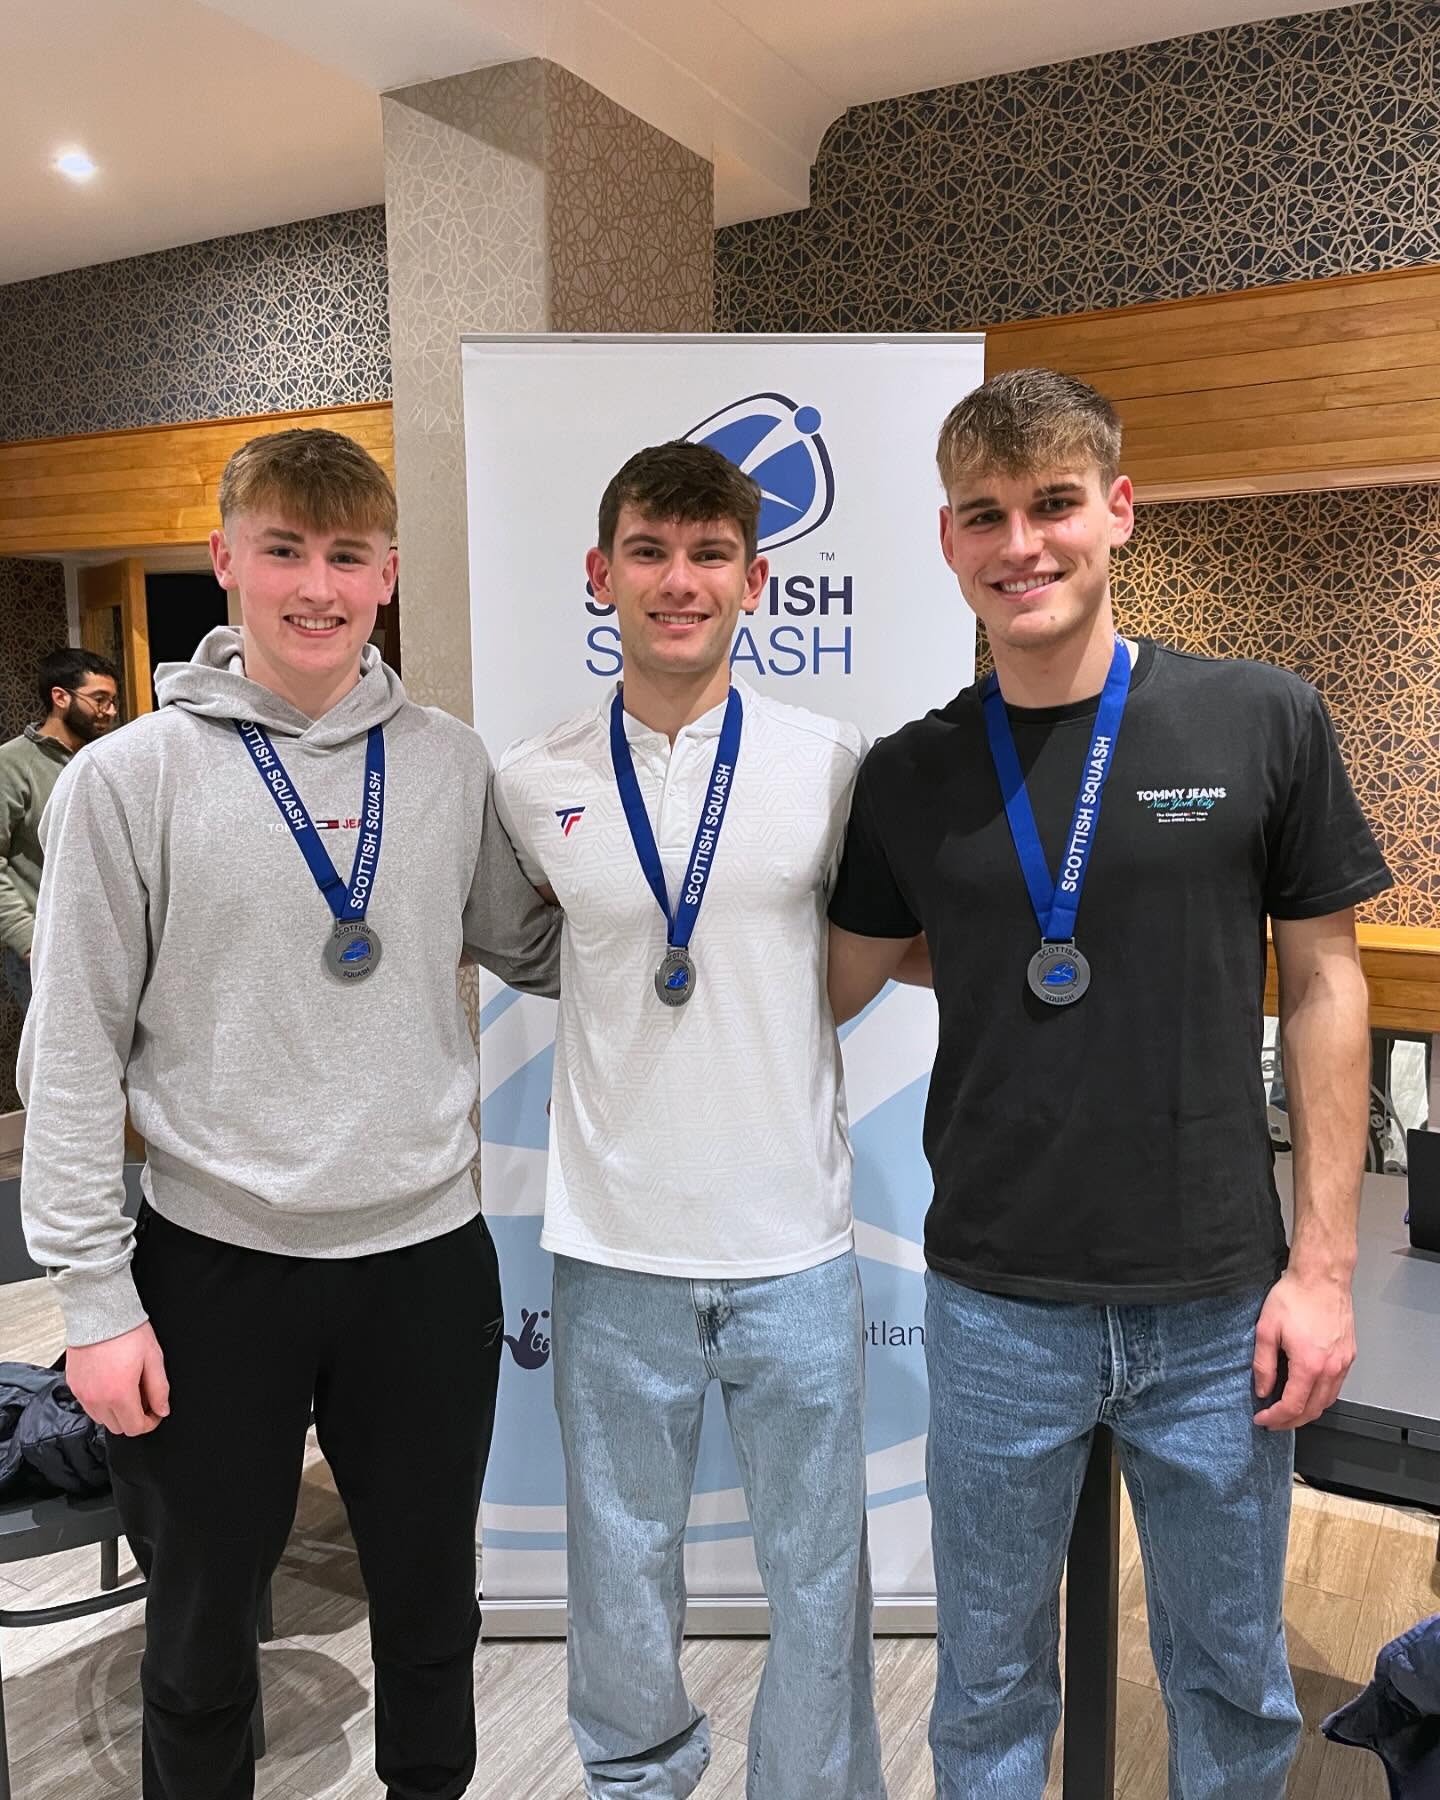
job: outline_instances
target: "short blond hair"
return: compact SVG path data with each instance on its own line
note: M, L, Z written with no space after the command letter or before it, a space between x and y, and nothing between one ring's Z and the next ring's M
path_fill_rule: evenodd
M223 525L238 513L274 509L308 530L331 533L348 529L394 537L398 509L393 486L383 467L358 443L341 433L321 428L292 428L251 438L229 457L220 481L218 500Z
M947 495L963 480L985 471L1017 476L1054 468L1096 466L1107 490L1118 474L1121 450L1121 424L1113 406L1099 391L1074 378L1046 368L1004 371L977 387L953 408L942 427L937 448L937 464Z

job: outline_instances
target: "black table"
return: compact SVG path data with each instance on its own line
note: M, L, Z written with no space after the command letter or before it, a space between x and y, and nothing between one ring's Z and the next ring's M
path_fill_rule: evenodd
M1355 1296L1358 1354L1339 1400L1315 1423L1296 1435L1297 1472L1321 1486L1335 1487L1388 1501L1440 1507L1440 1254L1412 1249L1405 1224L1406 1182L1402 1176L1366 1176L1363 1186Z
M1411 1249L1405 1225L1406 1185L1403 1177L1372 1175L1363 1179L1355 1295L1358 1354L1340 1399L1315 1423L1296 1434L1296 1471L1321 1486L1334 1486L1377 1499L1440 1506L1440 1255ZM1063 1787L1064 1800L1112 1800L1114 1791L1119 1562L1119 1471L1111 1434L1097 1430L1073 1531L1068 1562ZM1277 1164L1277 1179L1289 1224L1289 1163Z

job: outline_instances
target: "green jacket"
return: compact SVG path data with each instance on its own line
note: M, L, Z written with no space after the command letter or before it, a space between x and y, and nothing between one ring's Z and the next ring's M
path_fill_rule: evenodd
M34 726L27 726L24 734L0 745L0 944L26 957L30 952L43 859L38 834L40 818L59 777L73 753L57 740L40 734Z

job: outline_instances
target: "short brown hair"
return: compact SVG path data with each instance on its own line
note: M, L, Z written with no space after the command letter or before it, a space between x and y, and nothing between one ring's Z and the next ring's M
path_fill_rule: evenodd
M706 445L676 440L640 450L629 458L607 485L599 506L597 546L607 555L611 554L620 511L627 504L652 520L691 522L731 521L740 527L748 563L756 554L762 493L757 483L719 452Z
M1080 464L1098 466L1103 486L1108 488L1118 473L1121 448L1121 424L1112 404L1096 390L1075 378L1048 369L1032 368L1003 372L981 384L954 407L942 426L937 449L937 463L947 495L964 477L989 470L1013 476Z
M293 428L252 438L229 458L221 478L218 495L222 524L238 513L273 508L310 531L333 532L349 529L394 535L398 509L392 483L383 468L360 444L340 433L321 428Z

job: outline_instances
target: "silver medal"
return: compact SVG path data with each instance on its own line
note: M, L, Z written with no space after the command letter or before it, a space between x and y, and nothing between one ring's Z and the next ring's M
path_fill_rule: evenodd
M1089 988L1091 977L1088 961L1072 942L1044 942L1027 965L1027 981L1032 992L1045 1004L1060 1007L1068 1006L1081 999Z
M372 927L364 921L336 921L325 943L323 961L326 971L337 980L348 983L363 980L373 974L381 959L382 949L380 939Z
M686 949L670 946L657 966L654 977L655 992L664 1005L678 1007L688 1003L693 994L695 981L695 966Z

